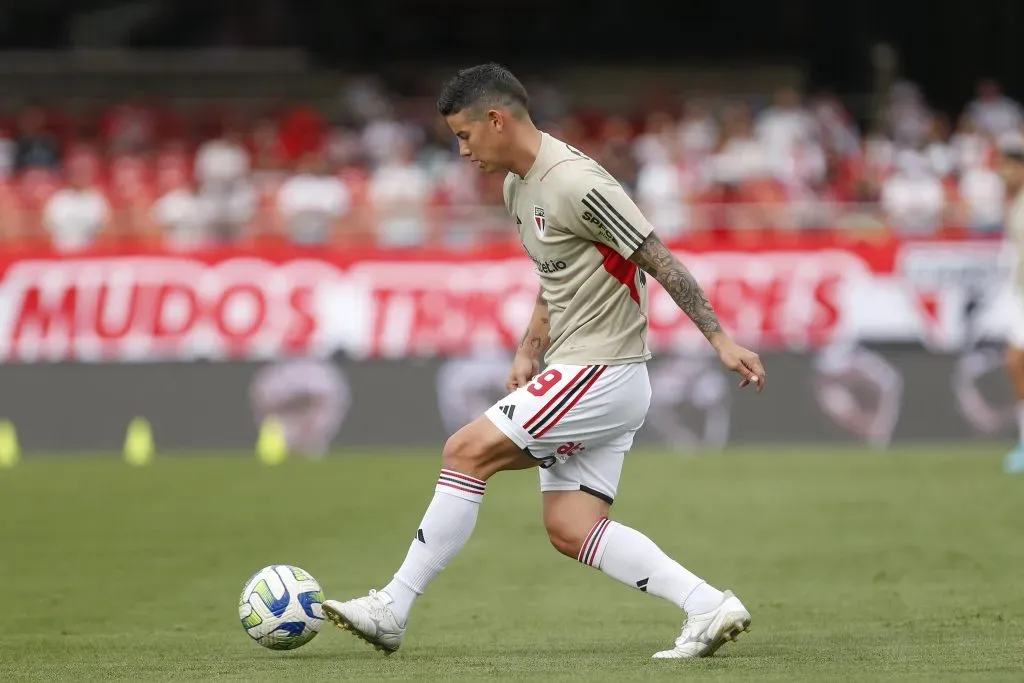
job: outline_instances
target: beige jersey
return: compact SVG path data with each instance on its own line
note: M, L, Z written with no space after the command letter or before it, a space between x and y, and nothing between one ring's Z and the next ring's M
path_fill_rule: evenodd
M1024 297L1024 270L1021 266L1024 262L1024 190L1021 190L1013 201L1007 214L1006 227L1007 236L1013 245L1013 252L1017 259L1014 265L1015 276L1018 292Z
M596 162L545 132L535 164L523 178L510 172L505 181L504 194L508 212L517 222L524 249L535 264L549 312L551 344L544 359L549 363L616 365L644 361L652 357L647 344L647 292L645 276L629 259L653 228L616 180Z

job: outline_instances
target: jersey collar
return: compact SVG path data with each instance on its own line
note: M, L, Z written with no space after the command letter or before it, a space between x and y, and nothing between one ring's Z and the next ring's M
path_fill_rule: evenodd
M548 133L541 131L542 138L541 143L535 160L529 171L523 178L524 181L528 181L537 175L544 166L544 160L546 156L545 152L550 147L550 137Z

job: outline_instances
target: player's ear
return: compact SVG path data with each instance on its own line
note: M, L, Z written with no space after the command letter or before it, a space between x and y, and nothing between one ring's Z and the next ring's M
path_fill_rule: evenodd
M487 122L498 132L502 132L504 125L504 116L502 112L496 109L492 109L487 111Z

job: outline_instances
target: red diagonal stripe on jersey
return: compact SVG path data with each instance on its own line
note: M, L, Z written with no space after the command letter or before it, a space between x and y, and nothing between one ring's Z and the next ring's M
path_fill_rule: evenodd
M595 242L594 244L604 257L603 266L609 274L629 289L630 296L639 306L640 302L640 295L636 283L637 266L624 258L617 252L606 245Z

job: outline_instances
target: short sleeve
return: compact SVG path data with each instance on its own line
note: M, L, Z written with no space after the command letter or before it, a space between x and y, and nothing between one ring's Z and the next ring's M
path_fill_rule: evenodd
M653 227L619 183L605 173L592 172L580 174L573 182L571 192L573 214L566 219L566 227L579 236L605 245L612 248L625 258L630 258L653 231Z

